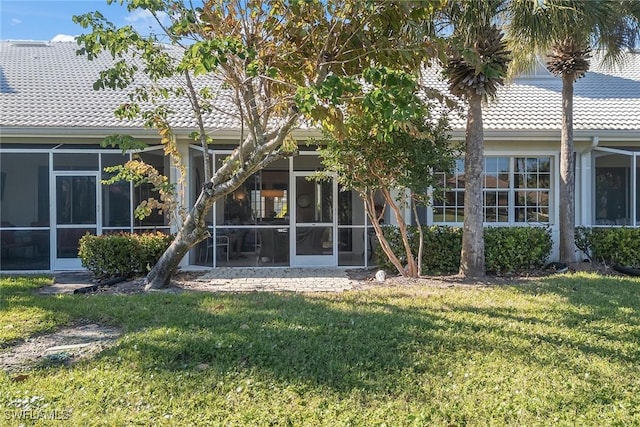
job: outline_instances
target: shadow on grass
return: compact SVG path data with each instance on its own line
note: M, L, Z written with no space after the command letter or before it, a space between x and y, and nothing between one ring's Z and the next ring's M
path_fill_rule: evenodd
M561 274L545 278L532 286L523 288L523 291L536 295L543 293L552 293L566 298L571 304L576 305L590 307L596 311L607 313L614 309L626 307L636 311L640 310L640 278L634 278L622 276L605 276L587 273L577 273L573 274Z
M551 295L556 296L565 301L568 308L560 309L555 314L565 326L578 328L589 327L607 339L635 340L640 343L639 331L636 327L634 332L630 334L622 330L610 329L602 329L597 325L608 322L614 325L639 327L640 323L640 279L617 276L601 276L593 274L571 274L569 275L560 275L542 280L538 283L522 288L522 293L533 296ZM550 307L550 312L555 309Z
M490 288L484 302L471 298L448 305L445 310L430 310L430 316L436 324L447 324L447 332L464 333L463 346L475 353L491 353L498 349L500 354L518 363L525 362L530 365L542 367L550 365L573 372L585 371L585 359L593 357L610 361L621 366L640 366L640 279L617 276L602 276L594 274L570 274L552 276L514 286ZM455 341L448 343L448 349L455 351L460 350Z
M576 274L560 275L544 279L537 283L522 289L523 293L533 296L550 295L556 296L566 301L566 308L549 308L553 316L560 320L565 327L592 333L594 341L616 342L626 344L632 344L635 350L629 354L622 354L616 351L604 351L598 348L594 352L600 355L636 363L640 362L640 349L638 345L640 341L640 279L621 276L603 276L595 274L578 273Z
M414 375L440 376L462 367L472 358L500 358L516 365L521 363L538 367L579 371L584 369L584 358L595 356L615 363L640 364L639 341L640 283L588 276L567 276L548 279L516 287L485 290L443 290L419 299L402 289L315 296L263 293L241 294L206 294L202 293L68 296L60 297L24 296L8 304L54 311L73 319L82 318L119 325L126 333L118 345L105 351L91 363L124 364L144 373L186 371L205 369L221 374L251 372L283 382L327 387L341 392L357 389L375 392L401 392L406 385L403 378ZM526 300L526 305L514 301L518 299Z

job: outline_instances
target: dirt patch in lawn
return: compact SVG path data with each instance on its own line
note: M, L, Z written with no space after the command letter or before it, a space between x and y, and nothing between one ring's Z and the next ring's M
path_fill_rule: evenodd
M92 323L67 327L54 332L33 337L0 351L0 369L10 373L26 371L34 367L52 365L70 365L79 361L97 354L106 348L114 344L121 335L121 331L117 328Z
M559 270L553 263L544 268L530 270L522 273L495 275L489 274L482 278L466 278L458 274L431 276L423 276L416 278L403 277L392 273L388 274L386 280L380 283L376 282L375 278L376 268L347 270L347 274L351 280L359 281L362 285L357 288L365 289L373 287L392 286L417 286L443 288L458 287L470 287L474 288L524 284L558 274L582 272L594 273L603 276L625 276L609 266L600 263L581 262L570 265L566 268Z

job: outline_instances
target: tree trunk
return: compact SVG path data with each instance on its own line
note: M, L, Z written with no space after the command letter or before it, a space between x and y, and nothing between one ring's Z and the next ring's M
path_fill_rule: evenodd
M576 261L575 238L575 187L574 164L573 119L573 104L574 74L562 74L562 120L560 156L559 211L559 243L560 261L564 263L572 263Z
M483 277L485 273L485 260L483 222L484 218L483 211L483 180L484 158L482 113L482 99L480 95L474 94L469 97L469 106L467 117L465 156L465 187L464 218L462 242L461 259L459 274L465 277Z
M205 183L197 200L169 248L165 251L146 277L145 282L145 290L165 288L169 286L171 278L177 269L180 262L190 249L203 240L210 236L205 220L206 216L215 202L236 190L250 176L275 161L284 157L285 153L278 150L298 119L299 115L298 111L292 111L277 130L268 133L256 132L242 141L236 150L225 161L213 176L210 181ZM208 156L204 157L205 162L209 161ZM239 162L241 167L237 170Z
M210 236L206 224L204 220L212 205L214 197L209 195L204 188L186 219L182 227L176 235L172 243L149 272L145 279L145 289L147 290L164 288L169 286L171 278L177 269L180 262L190 249L203 240Z
M372 224L376 235L380 244L381 248L390 261L401 275L404 275L404 267L393 251L391 246L384 236L383 230L375 208L374 197L374 191L367 194L362 194L365 198L365 208Z
M419 237L418 247L417 262L417 275L418 277L422 275L422 260L424 249L424 232L422 228L422 225L419 218L417 207L415 202L412 197L411 202L416 224Z
M382 193L389 207L394 214L398 227L405 252L406 264L404 268L399 272L402 276L416 278L418 275L415 258L413 254L409 240L407 225L402 210L395 199L391 194L388 189L382 189Z

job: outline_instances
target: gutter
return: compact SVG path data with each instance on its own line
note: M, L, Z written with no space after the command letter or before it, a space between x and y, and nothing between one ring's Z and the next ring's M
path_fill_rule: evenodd
M8 127L0 126L0 136L5 137L33 138L36 137L57 137L73 139L92 138L103 138L110 135L117 134L122 134L140 138L152 139L159 139L159 135L155 129L147 129L143 127L56 127ZM226 139L237 139L240 134L240 129L228 128L222 128L218 129L207 129L209 135L215 138ZM294 138L299 139L313 138L322 139L324 135L321 130L313 128L308 128L304 129L294 129L291 134ZM189 134L197 129L178 128L174 130L174 134L181 139L190 139Z
M124 134L147 139L160 139L155 129L146 129L142 126L114 127L22 127L9 127L0 125L0 136L26 138L43 137L59 137L71 139L94 138L102 138L109 135L118 134ZM560 129L484 129L484 141L507 141L518 144L518 140L560 142ZM601 141L609 140L622 142L629 141L637 142L640 129L616 130L591 129L593 130L574 130L574 141L591 141L591 147L586 150L594 149ZM214 138L236 140L240 134L240 128L219 128L207 130L208 134ZM301 140L308 138L324 139L324 135L320 129L314 128L296 128L291 133L294 138ZM449 133L454 141L464 141L466 136L466 130L462 128L455 128ZM190 139L189 134L197 129L185 128L178 128L173 131L179 139Z
M551 141L560 142L561 134L560 129L504 129L500 130L492 129L484 129L484 141L508 141L518 144L518 140L539 141ZM638 142L640 129L630 129L626 130L614 129L584 129L582 130L574 130L574 141L590 141L593 146L595 138L596 147L601 141L609 141L624 142L629 141ZM450 134L453 140L465 140L466 133L465 129L456 128L452 130Z

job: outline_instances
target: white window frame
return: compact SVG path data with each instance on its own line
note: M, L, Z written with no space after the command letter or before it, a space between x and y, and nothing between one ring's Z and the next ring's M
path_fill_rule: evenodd
M590 177L591 189L591 202L589 207L590 221L589 226L594 227L640 227L640 212L638 212L638 202L637 198L639 182L638 171L640 168L640 151L629 149L621 149L605 147L597 147L591 153L592 156L591 161L592 163L591 168L592 172ZM623 225L621 224L596 224L596 185L596 152L622 155L630 157L630 201L630 224Z
M556 207L559 205L556 174L559 169L559 151L543 150L533 152L516 150L510 150L506 151L493 151L485 153L484 158L507 158L509 163L509 188L504 191L508 191L508 221L492 222L483 221L485 226L546 226L553 227L557 225L558 221L558 211ZM515 205L517 189L515 187L515 158L540 158L543 157L550 157L550 169L549 176L550 180L549 191L549 222L524 221L515 221L516 206ZM457 227L462 225L464 221L446 221L438 222L434 221L434 206L433 202L427 212L427 222L434 225L451 226ZM541 191L547 189L532 188L531 191ZM483 182L483 195L487 189ZM464 192L464 189L458 189L457 192ZM485 207L483 202L483 216ZM464 207L456 205L456 207Z

